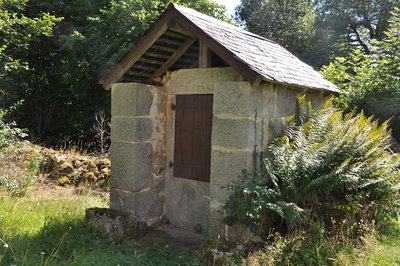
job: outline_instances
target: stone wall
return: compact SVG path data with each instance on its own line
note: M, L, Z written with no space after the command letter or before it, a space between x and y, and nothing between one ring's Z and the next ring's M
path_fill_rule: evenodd
M249 231L239 226L227 228L221 223L222 217L219 211L231 193L225 187L237 181L243 169L254 171L257 164L253 158L272 141L273 137L283 133L282 123L284 118L295 113L297 97L304 92L282 86L271 84L266 84L259 86L252 86L246 81L232 81L230 82L219 82L214 84L214 113L212 129L212 155L210 185L210 232L215 235L223 235L241 241L250 236ZM320 103L322 98L320 94L308 93L308 99Z
M112 89L111 158L112 163L110 185L111 183L110 207L118 210L129 211L139 218L147 221L149 225L157 224L161 219L164 209L164 183L165 161L165 133L164 90L159 87L133 83L119 83L113 85Z
M111 208L132 212L137 216L144 219L151 225L157 225L164 216L175 226L191 230L201 224L203 231L216 235L240 236L242 240L248 236L241 227L227 228L221 223L222 217L219 211L231 192L224 188L237 180L243 169L254 170L254 154L259 152L269 144L273 137L282 133L281 119L294 113L296 109L296 97L304 92L268 83L261 86L252 86L244 80L231 68L182 69L168 74L163 78L164 86L160 87L129 83L112 85L112 95ZM169 162L173 163L174 153L174 136L175 114L171 107L175 100L177 94L214 94L210 183L174 177L173 168L169 166ZM321 94L309 94L309 98L321 103Z

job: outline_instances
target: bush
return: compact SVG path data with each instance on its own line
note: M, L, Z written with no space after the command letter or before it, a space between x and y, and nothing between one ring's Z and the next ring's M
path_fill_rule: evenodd
M17 128L15 122L11 122L7 123L5 120L5 116L7 115L10 110L6 110L0 109L0 150L12 144L13 144L19 139L25 138L27 135L21 129Z
M247 225L255 232L265 236L269 229L291 230L298 223L325 218L326 222L332 218L342 220L346 218L350 226L363 216L369 218L378 218L370 216L379 214L379 218L386 218L397 214L399 204L400 156L388 151L390 135L387 122L380 125L370 117L366 117L363 113L357 114L352 113L344 115L343 112L333 107L330 100L314 111L310 105L306 106L303 96L299 101L299 113L288 119L284 136L274 141L268 148L265 156L262 160L260 173L254 175L244 171L241 183L235 185L234 190L224 207L226 214L225 221L229 226L236 222Z

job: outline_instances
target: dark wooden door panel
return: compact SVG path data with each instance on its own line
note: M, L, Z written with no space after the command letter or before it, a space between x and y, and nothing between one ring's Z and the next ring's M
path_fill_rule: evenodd
M204 95L177 95L175 109L175 133L174 156L174 176L179 177L209 182L210 174L211 150L212 111L213 105L213 95L206 94Z

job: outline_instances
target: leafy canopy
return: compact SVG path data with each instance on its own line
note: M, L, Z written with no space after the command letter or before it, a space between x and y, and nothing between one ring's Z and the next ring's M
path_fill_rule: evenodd
M2 40L0 44L0 107L6 108L19 101L24 100L12 117L19 126L29 129L30 135L40 142L55 145L58 140L67 141L91 141L93 134L90 130L94 122L95 113L99 110L110 110L110 95L99 85L104 74L133 46L171 1L167 0L100 0L92 1L70 0L0 0L0 36ZM214 2L206 0L181 0L176 2L222 19L225 9Z
M361 49L356 49L347 57L337 57L334 62L323 68L322 73L325 77L337 85L345 92L338 100L340 105L348 110L355 108L359 110L364 110L366 114L373 115L383 121L391 119L390 124L393 131L393 136L400 141L400 38L400 9L396 9L390 21L389 27L384 38L380 41L374 40L371 44L370 52L368 53Z
M354 0L350 1L345 0L242 0L240 5L236 9L236 20L250 31L275 41L282 45L301 59L317 68L329 63L332 56L346 55L351 47L357 47L369 53L371 40L382 40L389 24L390 13L395 7L400 5L400 0Z
M288 224L292 222L304 220L307 216L313 219L318 218L316 214L326 212L325 208L330 205L338 206L350 204L355 199L364 206L374 205L374 210L385 207L389 214L399 203L400 175L398 168L400 164L400 156L388 151L390 133L386 122L381 125L371 117L367 117L362 113L356 115L352 113L346 114L332 106L330 100L313 112L310 103L306 109L303 96L300 100L300 111L296 116L290 117L284 136L275 140L268 148L266 157L262 159L261 172L255 176L248 174L243 175L243 182L237 185L224 207L226 214L225 222L230 225L239 222L251 227L255 231L259 232L276 225L270 223L275 218ZM305 120L309 109L309 118Z
M29 69L29 64L26 58L29 50L31 42L36 41L42 36L51 36L55 25L61 19L47 13L41 13L34 17L29 17L24 14L27 4L27 0L0 0L0 39L2 40L0 44L0 78L7 71L11 71L14 69Z
M245 26L250 31L277 42L292 52L299 56L304 55L307 48L310 44L310 41L314 31L313 27L314 23L315 15L313 11L313 6L311 1L307 0L284 1L274 0L242 0L240 5L236 9L236 19L240 24Z

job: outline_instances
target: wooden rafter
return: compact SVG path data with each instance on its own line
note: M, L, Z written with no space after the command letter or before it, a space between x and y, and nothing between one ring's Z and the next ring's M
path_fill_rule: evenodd
M145 56L155 58L154 61L165 61L161 65L150 77L146 82L152 82L153 78L161 75L179 59L190 47L197 39L201 40L209 49L222 58L232 67L242 75L250 82L253 83L257 77L256 73L243 62L238 59L235 55L221 44L217 42L208 35L183 14L178 11L174 4L170 4L167 9L152 26L145 36L137 44L117 65L105 78L102 83L104 88L109 89L111 85L119 79L138 61ZM176 50L171 47L165 45L165 39L169 39L171 44L175 45L181 41L184 43ZM197 51L192 55L194 60L198 55ZM146 62L143 60L152 60L144 58L141 62ZM140 75L135 72L133 76ZM158 39L160 39L159 43L155 44Z
M149 80L150 81L151 81L155 78L159 77L160 76L178 60L193 44L196 40L197 39L187 39L181 47L177 49L173 55L158 69L153 74Z
M147 58L142 57L137 61L140 62L147 63L156 65L160 65L163 64L164 60L149 59Z

